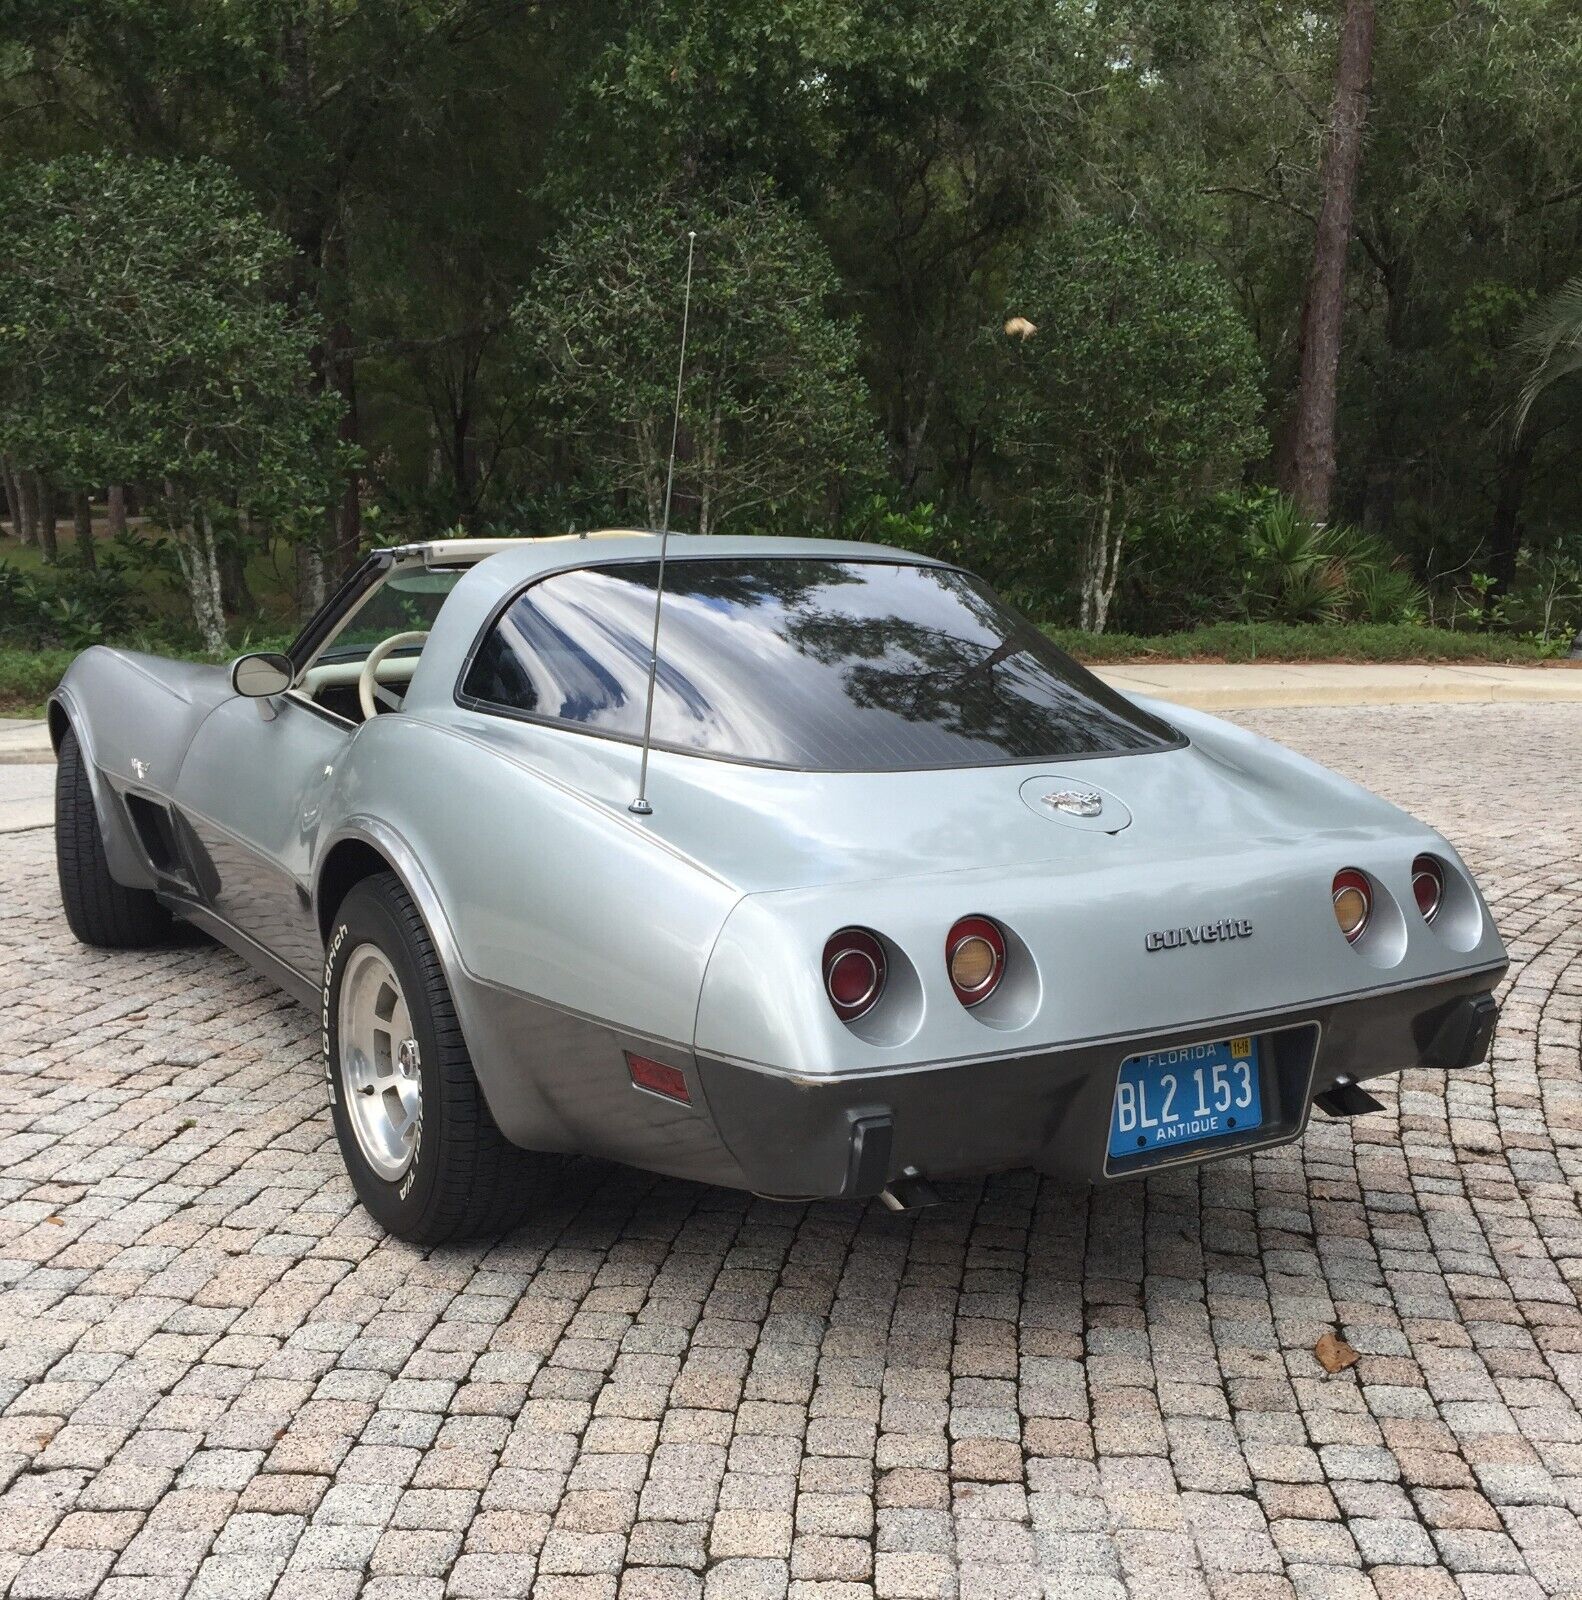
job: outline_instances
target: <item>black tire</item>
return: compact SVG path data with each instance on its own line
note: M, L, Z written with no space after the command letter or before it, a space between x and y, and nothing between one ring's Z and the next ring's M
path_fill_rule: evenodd
M467 1050L441 963L418 909L394 874L382 873L357 882L337 909L327 942L322 1017L323 1060L336 1135L353 1186L364 1207L388 1232L414 1243L428 1245L507 1230L521 1221L533 1199L533 1156L507 1141L491 1118ZM341 990L351 956L365 944L374 944L400 983L420 1057L421 1111L410 1166L397 1182L378 1173L363 1152L349 1113L340 1039Z
M62 902L69 927L79 942L103 948L145 948L162 942L169 936L173 918L150 891L123 886L111 876L87 768L76 736L68 728L59 747L55 797L55 830L58 876Z

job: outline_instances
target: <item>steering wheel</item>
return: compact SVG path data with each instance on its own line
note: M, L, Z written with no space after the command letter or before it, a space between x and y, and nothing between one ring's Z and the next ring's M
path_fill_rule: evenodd
M402 700L378 683L378 669L394 651L406 647L423 644L429 636L426 630L394 634L375 645L366 658L360 672L357 688L359 701L365 720L372 720L382 706L397 710L401 708Z

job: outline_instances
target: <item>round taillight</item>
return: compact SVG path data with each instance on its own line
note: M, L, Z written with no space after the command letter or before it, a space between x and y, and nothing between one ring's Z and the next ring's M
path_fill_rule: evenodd
M826 943L823 961L824 980L831 1005L843 1022L855 1020L870 1011L882 994L886 976L886 960L883 945L876 936L862 929L847 928L836 933Z
M1412 888L1417 907L1425 922L1432 923L1438 914L1443 900L1444 886L1443 869L1437 859L1427 854L1419 856L1414 860L1412 870Z
M1335 875L1332 888L1332 900L1337 923L1349 943L1355 943L1367 928L1372 912L1372 889L1367 876L1358 869L1349 868L1342 870Z
M1003 932L992 920L979 916L969 916L959 920L951 929L946 942L947 969L954 993L963 1006L970 1008L982 1003L993 993L1004 973L1006 957L1006 944Z

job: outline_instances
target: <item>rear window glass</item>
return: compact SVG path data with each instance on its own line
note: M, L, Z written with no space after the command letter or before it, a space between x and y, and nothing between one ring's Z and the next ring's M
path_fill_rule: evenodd
M951 569L864 560L686 558L668 563L653 724L655 747L770 765L833 771L917 769L1148 751L1180 742L1170 726L1140 711L1065 655L975 579ZM513 601L484 639L464 679L463 695L475 703L616 738L639 740L643 729L657 562L579 569L542 579Z

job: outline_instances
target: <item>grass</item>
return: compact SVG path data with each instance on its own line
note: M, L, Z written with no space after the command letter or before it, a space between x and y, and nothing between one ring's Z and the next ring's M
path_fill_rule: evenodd
M41 716L44 700L57 684L76 653L69 650L30 651L0 648L0 715L17 716Z
M1090 664L1150 661L1252 662L1423 663L1475 661L1529 665L1555 658L1533 643L1507 634L1453 631L1409 625L1224 623L1176 634L1153 636L1114 634L1095 635L1051 626L1044 630L1063 650Z

